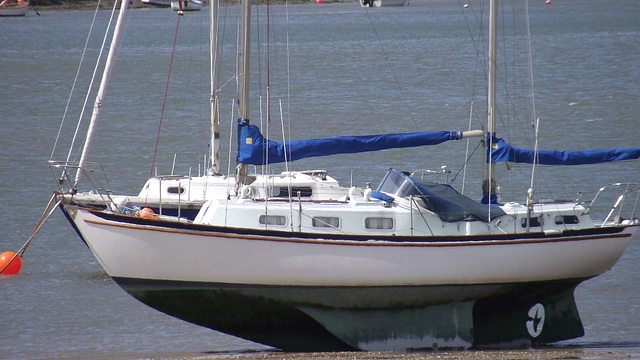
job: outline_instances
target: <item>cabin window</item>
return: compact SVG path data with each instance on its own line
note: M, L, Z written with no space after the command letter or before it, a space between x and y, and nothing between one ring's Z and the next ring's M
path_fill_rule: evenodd
M317 216L312 218L312 225L313 227L322 228L339 228L340 226L340 218L336 217Z
M182 187L178 187L174 186L175 187L171 187L167 188L167 192L171 194L184 194L186 190Z
M578 224L579 220L578 216L574 215L559 215L555 216L555 225L572 224Z
M259 219L259 223L263 225L271 225L282 226L286 225L286 217L284 216L272 215L260 215Z
M313 192L311 187L305 186L292 186L291 188L287 187L274 187L273 192L273 196L276 197L287 198L291 197L296 198L298 197L298 193L300 193L300 197L309 198L311 197ZM288 191L291 190L291 193Z
M539 217L523 218L521 220L521 224L522 228L527 228L527 220L529 220L529 227L539 227L542 225L542 221L541 217L537 216Z
M367 217L369 218L365 218L365 228L368 229L393 229L394 227L394 219L392 218L380 217Z

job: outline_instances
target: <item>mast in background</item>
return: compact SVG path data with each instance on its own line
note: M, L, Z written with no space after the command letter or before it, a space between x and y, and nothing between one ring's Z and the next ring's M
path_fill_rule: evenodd
M239 104L238 108L239 114L238 124L249 123L249 100L250 50L250 0L241 0L242 28L240 58L238 80L239 84L238 91L238 98ZM241 185L245 184L247 173L247 164L242 163L238 163L236 167L236 184Z
M220 174L220 123L218 107L219 107L218 89L220 60L219 57L219 35L218 26L219 0L211 0L210 5L210 69L211 91L211 132L210 130L211 138L211 167L208 172L212 175L216 175Z
M487 99L488 103L487 114L487 145L488 149L487 154L487 176L483 183L483 203L497 203L496 195L495 166L491 158L491 150L493 147L493 140L495 133L496 94L497 52L497 30L498 0L490 0L490 7L489 32L489 61L488 90Z

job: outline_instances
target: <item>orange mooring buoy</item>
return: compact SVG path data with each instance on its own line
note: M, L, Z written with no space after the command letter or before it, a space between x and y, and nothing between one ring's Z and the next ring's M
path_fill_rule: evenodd
M19 273L21 269L22 264L21 257L16 255L16 253L8 251L0 254L0 275L14 275Z
M138 216L144 219L150 219L154 220L158 218L158 215L154 213L155 212L151 209L147 207L145 207L138 212Z

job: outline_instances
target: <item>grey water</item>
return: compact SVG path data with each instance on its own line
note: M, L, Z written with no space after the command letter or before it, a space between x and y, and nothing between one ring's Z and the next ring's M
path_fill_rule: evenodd
M486 28L488 11L486 2L473 0L465 8L462 2L438 1L413 2L407 7L364 9L355 3L275 5L268 10L254 8L253 55L252 76L251 119L275 140L331 136L481 128L486 110ZM567 150L640 146L640 3L634 0L553 0L552 5L540 0L529 2L531 43L527 42L523 0L502 3L499 56L498 135L521 147L533 146L531 120L539 118L539 148ZM30 244L19 275L0 277L0 358L178 358L221 354L264 353L269 348L177 320L138 303L112 282L60 213L56 212ZM169 9L132 9L130 13L88 160L105 166L114 193L137 193L151 173L197 174L204 171L209 139L209 100L207 10L179 16ZM87 40L94 12L90 10L33 11L23 18L0 18L0 252L18 250L30 235L57 185L48 165L76 73L78 78L53 159L65 161L93 70L110 10L99 10L93 35ZM608 272L577 287L576 299L586 331L585 337L553 345L560 348L613 351L624 348L631 357L640 358L640 238L637 234L619 262ZM376 184L390 166L405 170L449 168L448 182L479 199L483 154L472 141L467 173L459 171L465 160L466 144L459 142L431 148L408 149L310 159L290 165L293 170L325 169L345 185ZM612 182L639 182L640 161L536 170L533 182L537 198L591 199L599 187ZM234 78L236 21L222 21L221 104L223 173L233 168L233 104L237 85ZM501 165L497 166L503 201L524 201L531 182L531 167ZM93 101L92 96L79 131L85 132ZM593 212L604 214L614 201L609 198ZM533 66L533 88L528 69L529 47ZM221 9L232 18L238 8L230 6ZM86 63L77 71L87 41ZM69 159L77 161L79 139Z

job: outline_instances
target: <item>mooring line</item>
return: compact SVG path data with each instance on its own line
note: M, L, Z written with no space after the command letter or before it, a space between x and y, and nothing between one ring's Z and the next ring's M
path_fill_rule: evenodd
M18 252L14 254L10 261L8 261L0 271L0 276L5 271L18 256L21 258L35 236L57 208L61 203L62 199L58 200L52 208L52 205L56 199L57 193L54 193L52 197L46 207L41 217L26 243L22 246Z

